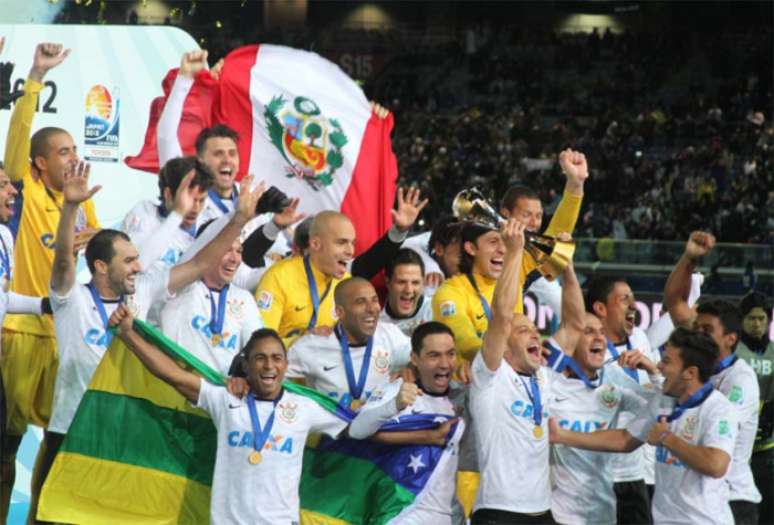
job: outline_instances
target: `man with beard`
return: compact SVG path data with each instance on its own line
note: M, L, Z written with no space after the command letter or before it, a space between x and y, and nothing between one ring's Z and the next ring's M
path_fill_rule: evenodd
M761 405L759 413L758 428L751 460L752 469L756 485L763 495L774 494L774 343L769 338L771 303L766 296L758 292L751 292L740 301L740 310L743 317L741 340L738 344L735 354L748 363L756 373L759 385ZM759 506L759 523L774 523L774 502L771 497L764 497Z
M689 306L686 297L691 274L696 268L700 259L710 253L715 243L715 237L708 233L697 231L691 233L683 254L668 279L664 294L664 303L675 323L681 326L695 328L711 336L719 348L719 356L711 382L716 389L725 395L733 405L738 423L736 443L731 468L726 478L728 486L728 496L735 523L739 525L754 525L758 523L758 504L761 500L761 494L756 487L750 465L750 461L757 429L760 394L757 377L752 368L736 354L742 327L742 319L737 307L727 301L715 300L700 303L695 310Z
M253 217L262 185L252 192L248 190L252 177L243 180L243 194L239 197L237 210L229 223L214 240L187 262L169 269L158 268L142 273L137 250L125 233L105 228L92 238L86 248L86 261L93 278L85 285L76 282L75 261L73 257L74 229L78 206L99 190L99 186L88 189L89 166L81 162L75 170L66 172L63 186L64 202L58 229L54 264L50 285L50 295L60 352L60 364L55 384L52 416L42 446L44 453L33 489L31 516L35 516L37 497L92 376L113 337L108 330L108 318L121 303L140 319L145 319L151 306L161 298L201 278L208 269L216 265L224 253L238 236L245 223ZM189 199L184 207L194 205Z
M354 277L339 282L334 293L336 314L339 321L329 335L309 334L300 338L288 349L288 377L305 381L306 385L336 400L340 405L357 410L364 404L373 389L389 377L390 372L402 368L408 364L411 350L410 341L396 326L388 323L379 323L380 303L373 285L365 279Z
M685 524L704 523L722 525L733 523L733 516L727 499L726 476L730 466L735 442L737 425L733 406L723 394L713 389L710 379L717 362L718 348L712 338L704 333L678 328L671 335L658 368L664 378L662 396L656 396L649 404L647 416L639 418L625 429L607 430L585 433L560 428L554 419L550 419L551 443L597 451L620 452L632 451L646 442L657 447L656 480L652 511L655 524Z
M412 347L411 362L417 373L417 384L403 382L400 378L393 382L386 382L379 386L350 427L350 436L357 439L363 439L376 433L382 425L392 419L421 414L432 414L445 423L455 419L457 412L455 405L449 398L451 377L456 368L456 354L453 335L447 326L437 322L431 321L420 325L414 330L411 340ZM451 524L460 439L464 431L463 423L459 421L457 429L448 443L441 442L446 457L441 459L425 489L425 496L408 512L401 513L399 521L403 524L431 524L436 525Z
M380 322L395 324L405 335L410 337L415 328L419 325L432 319L432 304L430 298L424 295L424 285L425 269L421 257L411 249L402 248L395 257L386 265L385 270L387 289L387 298L383 309L380 315Z

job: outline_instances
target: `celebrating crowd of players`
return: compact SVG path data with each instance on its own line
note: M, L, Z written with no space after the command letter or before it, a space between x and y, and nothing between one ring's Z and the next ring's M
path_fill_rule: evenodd
M249 175L238 184L237 134L223 124L200 132L196 157L182 157L175 133L192 76L207 64L205 52L186 53L159 124L159 199L135 204L119 230L100 229L91 197L100 189L89 185L89 166L80 161L71 134L53 126L30 133L44 75L68 56L59 44L40 44L6 135L5 168L0 170L0 225L3 291L0 295L3 400L0 500L4 522L14 481L14 458L28 423L47 429L34 472L31 522L43 482L99 362L116 332L150 371L211 415L219 436L211 505L213 523L296 523L299 518L298 490L303 447L284 457L262 445L272 429L302 442L310 431L395 445L421 444L455 448L454 460L430 479L429 496L400 519L405 523L500 523L772 523L772 367L774 347L768 339L770 305L754 292L737 305L717 300L696 303L701 280L694 270L716 242L709 233L693 232L664 289L667 313L646 333L636 327L634 295L623 276L592 278L584 295L571 263L561 275L561 286L540 276L537 262L525 249L525 233L542 231L543 208L535 192L513 186L501 201L502 225L451 219L439 221L428 234L406 237L426 202L415 189L399 189L393 227L366 252L354 258L355 229L349 217L331 210L306 219L290 197L272 214L257 215L277 195ZM566 180L563 197L544 233L553 236L571 235L580 211L588 170L584 154L567 149L558 157ZM185 370L133 330L132 319L148 320L204 363L231 378L227 390ZM380 433L380 425L405 411L460 417L466 430L461 439L450 439L451 419L428 431ZM284 380L299 381L359 413L349 427L308 399L283 389ZM523 297L528 289L553 308L561 322L546 342L524 312ZM230 447L228 436L235 430L256 435L250 447ZM273 418L279 401L297 404L294 421ZM76 261L83 250L91 278L86 285L76 281ZM383 304L369 279L385 271L387 292Z

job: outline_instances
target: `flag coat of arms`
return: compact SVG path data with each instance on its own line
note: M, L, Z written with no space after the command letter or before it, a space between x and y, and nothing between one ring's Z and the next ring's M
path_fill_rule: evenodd
M216 429L206 413L189 405L175 390L150 374L118 337L114 339L96 371L43 487L37 519L54 522L89 524L199 524L209 522L209 503L216 452ZM300 493L302 523L306 525L375 524L396 523L423 502L436 472L441 472L456 452L464 427L461 421L454 425L446 446L390 446L346 438L309 444L304 454ZM135 320L135 328L145 338L213 384L224 384L221 376L145 322ZM297 394L307 396L348 423L355 414L321 393L289 382L284 387ZM439 424L438 414L419 414L392 420L381 429L385 431L404 431L430 428Z
M292 196L300 198L300 211L311 214L327 209L340 210L353 220L357 233L356 251L361 252L375 242L390 226L397 176L397 163L389 140L394 118L391 114L383 121L371 112L370 105L361 88L336 65L314 53L281 46L263 44L242 47L231 52L225 59L218 82L213 82L208 73L198 75L184 105L178 136L182 151L191 153L197 124L207 122L201 115L202 100L209 102L211 107L210 124L222 123L239 132L240 178L249 173ZM126 158L127 165L141 169L153 168L152 140L147 140L139 156ZM152 115L146 138L156 126L158 115Z

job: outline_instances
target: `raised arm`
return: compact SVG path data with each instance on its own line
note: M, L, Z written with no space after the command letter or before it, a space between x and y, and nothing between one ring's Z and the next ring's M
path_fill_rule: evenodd
M120 305L111 316L109 322L110 327L118 327L118 335L151 373L174 388L184 397L192 403L198 402L201 382L201 378L179 367L170 357L153 345L145 341L133 328L133 319L125 305Z
M257 203L265 188L263 181L251 190L252 176L247 176L240 182L240 190L234 214L222 230L217 234L213 240L206 245L187 262L175 266L170 270L169 291L173 292L200 278L210 267L217 264L233 242L239 235L243 226L255 216Z
M581 206L585 182L589 175L587 162L584 154L567 148L559 154L559 162L562 172L566 178L563 196L545 232L546 235L554 236L563 232L571 234L577 222Z
M159 165L163 166L168 160L184 155L178 139L178 128L182 117L185 100L193 85L195 74L207 68L207 51L199 50L190 52L184 53L179 70L159 119L157 131L157 140L159 160Z
M503 270L495 286L491 308L492 312L492 318L483 339L482 356L488 369L492 371L498 370L506 349L517 299L517 291L521 286L519 275L523 255L524 241L524 225L514 219L510 219L501 227L501 232L506 248L503 264Z
M580 285L574 270L574 266L571 260L562 275L561 325L553 337L566 354L572 356L576 345L585 328L585 312L583 296Z
M714 235L704 232L696 231L691 233L686 245L685 250L672 271L667 280L664 291L664 304L674 324L688 328L692 328L695 315L688 302L692 281L692 275L698 265L700 259L711 251L715 243Z
M24 87L24 95L16 102L9 125L4 159L5 163L5 171L13 183L21 182L24 175L29 169L32 124L38 102L39 94L43 87L43 80L48 71L62 63L69 54L70 50L63 50L62 44L41 43L36 46L32 67Z
M393 259L402 246L410 229L423 209L428 204L429 199L420 199L420 189L412 187L407 189L398 188L397 195L397 210L391 210L393 225L384 236L375 243L366 251L354 259L351 269L351 275L369 279L373 278L378 272L382 270L387 262Z
M75 226L79 205L93 196L102 186L97 186L89 190L88 183L90 165L81 161L77 165L66 170L64 174L63 187L64 202L62 208L56 236L54 261L50 281L51 288L57 295L66 295L75 283L76 263L73 253L75 238Z

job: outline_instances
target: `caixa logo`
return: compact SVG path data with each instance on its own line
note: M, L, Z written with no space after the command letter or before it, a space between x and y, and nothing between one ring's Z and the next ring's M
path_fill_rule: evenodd
M101 330L94 328L92 328L87 331L85 335L84 340L87 344L103 348L105 348L109 345L110 339L107 332L103 330Z
M607 422L603 421L587 420L568 420L564 419L559 421L559 426L564 429L568 429L573 432L593 432L598 430L602 430L606 428Z
M191 325L194 329L206 336L212 343L213 334L209 325L209 320L200 315L197 315L192 318ZM229 334L228 332L224 332L221 337L218 338L217 344L211 345L219 348L223 348L236 351L237 347L237 334Z
M510 406L510 411L514 416L519 417L528 418L532 419L534 412L534 408L532 404L523 402L522 400L517 400ZM549 417L549 413L545 409L542 416L546 418Z
M282 453L293 454L293 437L283 438L283 436L271 435L264 445L263 450L270 450ZM230 431L227 436L227 442L229 447L239 447L252 448L254 444L254 437L252 432L248 431L243 432L237 431Z

